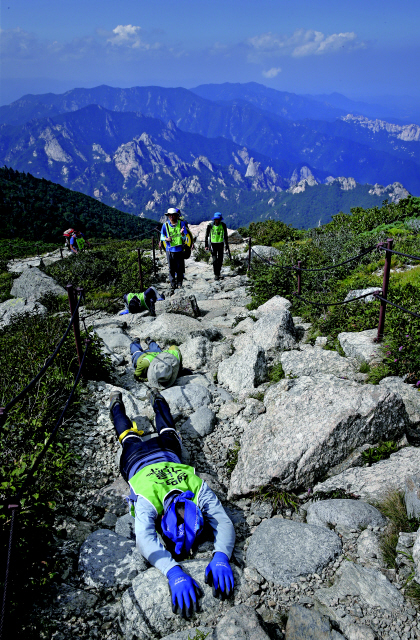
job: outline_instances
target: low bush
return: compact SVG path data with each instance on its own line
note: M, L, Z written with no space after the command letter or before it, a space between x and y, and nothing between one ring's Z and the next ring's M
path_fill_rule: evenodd
M380 442L377 447L373 447L366 450L362 452L362 458L365 464L370 465L380 461L381 460L389 458L391 454L396 452L401 448L393 441L388 441L384 442Z
M238 457L240 449L240 443L237 441L231 449L229 449L227 453L226 468L228 476L230 476L236 466L238 461Z
M391 568L395 568L396 552L396 547L398 540L398 536L400 532L414 532L418 530L420 523L418 519L408 517L405 504L403 492L392 490L380 501L374 504L389 521L386 531L382 536L380 545L385 563Z
M285 378L285 375L281 362L279 362L268 369L268 378L270 382L275 383L279 382L281 379Z

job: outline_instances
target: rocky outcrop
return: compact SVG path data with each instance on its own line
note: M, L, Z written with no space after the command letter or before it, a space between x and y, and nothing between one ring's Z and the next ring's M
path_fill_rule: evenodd
M31 314L29 315L38 314L44 315L47 313L47 309L41 304L33 300L27 300L19 297L17 298L13 298L2 303L0 303L0 327L7 326L20 315L25 314Z
M11 295L18 298L23 298L27 300L39 300L45 295L49 293L56 295L66 295L66 291L50 277L36 267L32 267L24 270L20 276L14 281L11 290Z

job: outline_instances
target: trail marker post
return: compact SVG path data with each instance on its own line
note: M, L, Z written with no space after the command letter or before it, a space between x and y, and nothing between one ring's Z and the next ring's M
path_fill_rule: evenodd
M78 360L80 368L82 359L83 351L81 343L80 330L79 319L79 315L78 310L74 317L73 324L73 328L75 339ZM77 298L72 284L68 284L66 287L68 296L71 317L74 314L77 303Z
M61 259L63 259L63 249L64 248L60 247L60 251Z
M392 238L387 238L387 244L385 261L383 277L382 294L383 298L387 299L387 295L388 289L390 272L392 255L390 252L392 250L393 242ZM375 342L380 342L383 340L385 319L386 309L386 303L382 299L380 302L380 308L377 337L375 338Z
M301 295L302 282L301 281L301 261L298 261L297 264L297 274L298 288L298 292L297 290L298 295Z
M251 271L251 250L252 252L251 245L251 237L249 237L248 244L249 244L248 249L248 273L252 272Z
M143 289L143 277L142 270L141 255L141 251L139 247L137 250L138 260L139 273L140 285L142 291Z
M152 247L153 265L153 269L154 275L156 278L157 273L156 264L155 245L155 239L153 235L152 238Z

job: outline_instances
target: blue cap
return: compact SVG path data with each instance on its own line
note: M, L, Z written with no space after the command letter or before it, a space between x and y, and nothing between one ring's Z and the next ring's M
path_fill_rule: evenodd
M220 212L216 212L213 217L213 219L221 219L222 221L223 217L222 214Z
M204 523L202 512L199 508L192 500L195 494L191 491L187 491L176 496L171 503L164 515L161 522L162 531L165 536L174 542L175 546L175 554L179 555L183 552L188 554L197 536L201 533ZM178 525L177 522L176 504L180 502L184 503L184 522Z

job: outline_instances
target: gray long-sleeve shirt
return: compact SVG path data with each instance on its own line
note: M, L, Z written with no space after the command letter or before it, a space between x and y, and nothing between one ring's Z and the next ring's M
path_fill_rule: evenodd
M170 552L164 548L157 535L156 526L157 512L150 502L139 496L135 504L135 529L137 546L143 556L166 576L168 571L179 564L173 558ZM235 533L233 525L216 495L204 481L198 499L198 505L202 512L204 519L208 521L214 532L214 551L224 552L230 560L235 541Z

